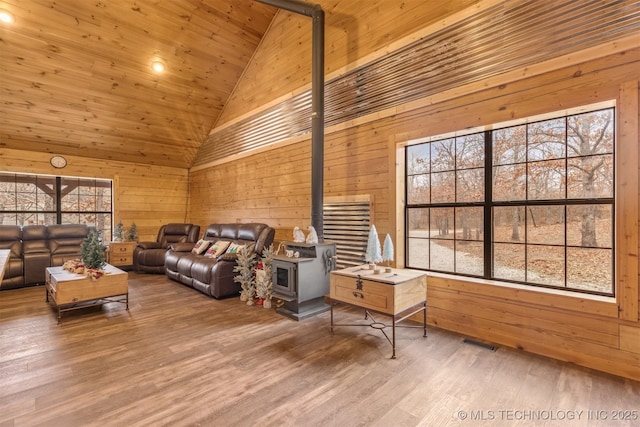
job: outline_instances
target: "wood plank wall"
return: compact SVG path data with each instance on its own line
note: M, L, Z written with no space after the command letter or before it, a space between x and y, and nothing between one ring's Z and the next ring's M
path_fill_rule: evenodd
M188 169L180 168L154 166L131 162L105 161L85 157L67 156L68 166L61 170L53 168L48 161L52 155L21 150L1 149L0 154L0 170L7 172L45 174L60 176L75 176L114 180L114 196L115 202L114 223L121 221L126 228L135 222L138 230L140 241L155 241L159 227L167 222L184 222L186 217L188 190Z
M615 99L628 129L619 144L638 144L638 81L640 77L640 40L632 35L619 42L573 54L444 93L325 130L325 197L370 195L373 202L373 222L381 235L392 233L402 258L402 209L403 179L397 169L403 164L402 146L413 139ZM632 154L628 162L618 164L618 216L627 220L618 223L617 267L624 270L625 284L617 284L618 300L572 296L432 274L428 283L428 323L459 333L640 380L640 325L638 321L638 166L638 148L624 151ZM292 228L310 223L310 138L298 138L243 157L191 171L190 217L200 223L253 220L264 221L277 228L276 240L289 239ZM308 87L309 71L303 55L310 38L308 25L281 11L223 113L222 125ZM398 47L405 36L408 44L412 31L421 32L414 15L427 13L415 2L402 2L409 7L387 19L382 13L391 13L382 2L355 6L326 1L320 3L328 7L328 33L351 22L359 36L329 39L328 71L371 58L382 45ZM474 13L496 1L452 2L460 14ZM621 318L618 310L635 311L635 316ZM422 15L423 22L437 22ZM403 29L393 33L390 27ZM392 22L387 29L382 22Z

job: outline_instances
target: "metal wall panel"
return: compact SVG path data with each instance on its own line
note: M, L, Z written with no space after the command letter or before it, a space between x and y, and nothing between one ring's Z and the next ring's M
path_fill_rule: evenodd
M324 240L336 243L337 263L337 268L344 268L363 264L367 246L370 227L370 220L371 206L369 201L361 202L339 202L325 203L323 208L324 226Z

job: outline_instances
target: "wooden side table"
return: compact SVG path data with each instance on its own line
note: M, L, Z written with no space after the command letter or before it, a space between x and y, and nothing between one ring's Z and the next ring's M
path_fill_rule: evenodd
M137 242L111 242L108 247L108 263L114 266L119 267L128 267L133 266L133 254L134 250L137 245Z
M330 293L325 300L331 307L331 330L333 334L335 326L369 326L382 332L392 346L392 359L396 359L396 350L395 331L397 326L423 329L423 337L427 337L426 324L426 274L421 271L406 269L392 269L388 272L377 274L366 265L343 269L331 272L330 281ZM371 323L341 324L334 323L334 305L345 304L365 309L365 320L371 318ZM396 325L419 312L423 313L423 324L419 326L401 325ZM376 321L371 312L392 316L391 325ZM389 325L392 329L391 339L384 330Z

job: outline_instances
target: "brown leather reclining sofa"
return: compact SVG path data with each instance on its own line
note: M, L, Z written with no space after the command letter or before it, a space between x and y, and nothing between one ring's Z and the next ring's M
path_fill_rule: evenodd
M11 253L0 289L12 289L37 284L43 284L45 280L45 268L52 266L60 266L67 260L81 257L81 244L90 232L96 228L82 224L59 224L57 225L28 225L24 226L12 225L0 225L0 249L9 249Z
M224 253L217 257L208 257L204 254L197 254L193 252L194 244L177 243L171 246L165 256L165 273L170 278L215 298L238 296L241 288L233 279L236 274L232 271L236 265L237 253ZM264 248L270 246L273 242L275 234L275 229L265 224L259 223L210 224L200 239L210 241L212 245L219 241L223 241L237 244L250 246L256 254L261 255Z

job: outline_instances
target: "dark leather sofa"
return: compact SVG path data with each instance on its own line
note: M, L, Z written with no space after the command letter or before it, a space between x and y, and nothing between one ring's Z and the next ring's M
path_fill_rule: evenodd
M66 260L81 257L81 244L90 232L96 228L82 224L59 224L57 225L28 225L24 226L12 225L0 225L0 249L9 249L11 252L7 267L0 289L10 289L44 283L46 267L63 265Z
M172 223L161 226L155 242L139 242L134 250L133 257L134 271L139 272L165 274L165 253L172 244L179 243L195 243L198 239L200 231L200 226L192 224L175 223Z
M239 295L241 288L233 279L236 274L232 271L236 265L237 254L225 253L216 258L211 258L193 253L194 244L173 244L165 254L165 273L171 279L193 288L209 296L216 298L221 298ZM230 224L210 224L201 238L213 243L222 240L244 245L249 245L256 254L260 255L265 247L270 246L273 242L275 234L275 229L265 224L259 223L234 223Z

